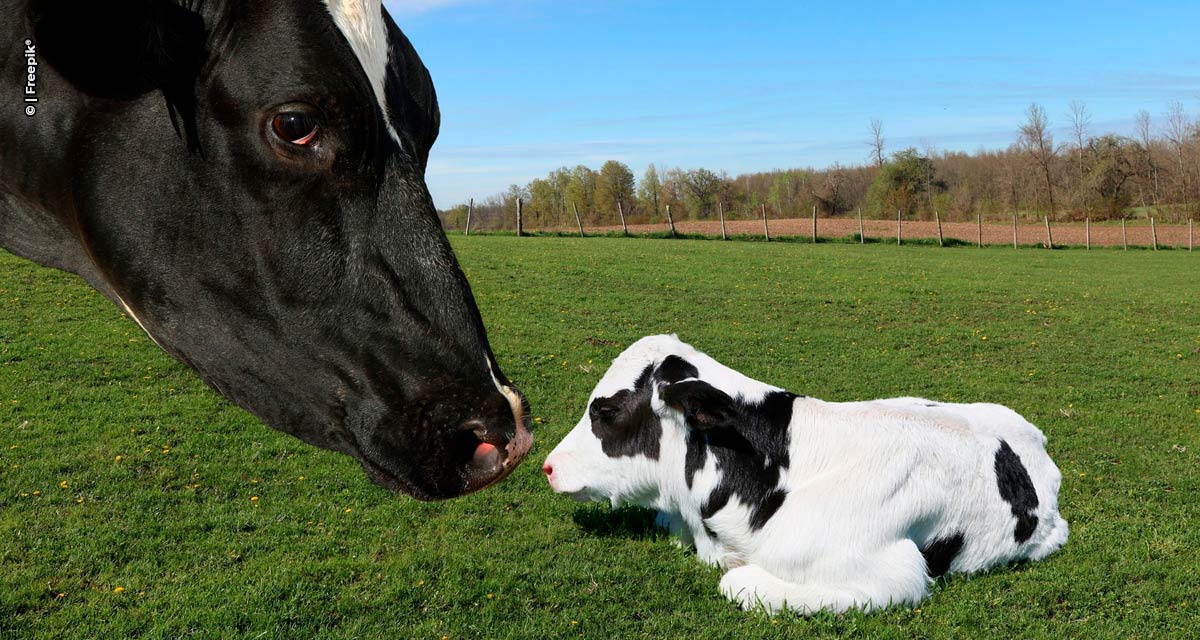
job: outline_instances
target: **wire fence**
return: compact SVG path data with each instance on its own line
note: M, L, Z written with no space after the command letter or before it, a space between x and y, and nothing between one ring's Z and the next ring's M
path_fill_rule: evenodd
M1194 250L1196 233L1194 219L1188 218L1185 223L1160 224L1154 217L1131 220L1093 222L1089 217L1081 221L1057 222L1044 215L1039 219L1011 214L1005 218L977 216L973 222L946 222L935 212L934 220L907 219L899 211L893 220L864 219L861 214L837 217L818 217L815 208L812 217L775 219L765 205L752 212L726 212L719 208L717 219L675 220L667 206L660 222L628 221L623 208L619 210L619 223L586 223L575 210L574 225L541 225L525 216L523 201L517 200L511 211L490 211L484 225L469 211L463 228L447 230L464 233L505 231L522 235L536 234L593 236L604 235L695 237L823 242L835 241L868 243L918 241L922 243L935 242L940 245L994 245L1060 247L1108 247Z

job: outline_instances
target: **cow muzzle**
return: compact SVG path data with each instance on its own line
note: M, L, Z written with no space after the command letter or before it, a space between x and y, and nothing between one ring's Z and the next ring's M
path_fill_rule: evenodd
M448 389L438 397L412 400L408 411L371 411L374 402L364 403L357 417L349 422L354 441L352 453L359 461L370 479L381 487L427 501L443 500L468 494L496 484L506 478L528 454L533 442L527 405L522 395L514 388L505 385L479 393Z
M512 414L514 430L510 436L506 431L495 429L479 419L471 419L463 426L469 435L466 440L466 445L471 447L471 457L463 467L467 493L483 489L499 482L509 475L528 453L532 445L532 438L525 399L519 392L510 386L501 386L501 392L507 401Z

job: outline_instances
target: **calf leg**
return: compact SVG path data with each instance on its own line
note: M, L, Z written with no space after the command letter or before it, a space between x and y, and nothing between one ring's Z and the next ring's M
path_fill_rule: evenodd
M839 575L844 578L836 581L795 583L782 580L758 565L747 565L730 570L722 578L720 588L722 593L745 609L761 606L771 613L789 609L808 616L823 610L838 613L854 608L869 611L897 604L915 605L928 595L930 580L925 571L925 560L911 540L901 540L866 558L859 558L842 566L824 567L822 573Z

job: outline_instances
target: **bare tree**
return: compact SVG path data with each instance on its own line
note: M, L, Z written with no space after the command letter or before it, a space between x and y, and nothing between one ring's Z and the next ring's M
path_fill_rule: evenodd
M1083 102L1073 100L1069 105L1068 116L1071 122L1072 130L1075 139L1078 175L1078 191L1082 194L1085 181L1085 171L1084 160L1085 142L1088 136L1088 128L1091 122L1091 115ZM1090 208L1084 196L1085 207Z
M1033 159L1044 179L1048 195L1051 217L1056 216L1052 171L1054 161L1057 155L1052 136L1049 131L1049 122L1044 109L1036 103L1032 103L1026 111L1026 121L1020 128L1019 140L1022 147Z
M1158 169L1153 157L1152 147L1153 143L1153 138L1151 118L1149 112L1145 110L1140 110L1135 118L1135 126L1139 139L1147 178L1151 183L1153 187L1151 203L1156 207L1159 202L1159 180ZM1143 197L1143 206L1146 206L1145 198Z
M925 175L923 176L928 214L935 211L932 197L934 170L934 162L936 151L931 143L927 141L922 141L924 149L925 155L927 159Z
M868 144L872 147L871 157L878 168L882 168L884 163L884 145L883 128L882 121L873 117L870 122L870 127L872 138Z
M1176 198L1178 202L1187 203L1190 193L1188 174L1185 168L1184 159L1185 149L1193 132L1192 124L1181 103L1173 100L1168 106L1167 118L1166 137L1174 148L1176 153L1179 188Z

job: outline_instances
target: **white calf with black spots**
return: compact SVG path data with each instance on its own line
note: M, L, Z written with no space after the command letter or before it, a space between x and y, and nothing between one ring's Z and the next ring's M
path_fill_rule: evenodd
M701 560L727 570L720 583L721 592L745 608L788 609L804 614L916 604L927 596L934 578L949 573L971 573L1021 560L1040 560L1064 545L1069 530L1057 507L1061 474L1046 452L1044 434L1014 411L996 404L948 404L910 397L839 404L798 396L741 375L672 336L644 337L620 355L596 387L582 419L548 457L543 468L553 489L580 500L635 504L660 511L658 522L695 549Z

